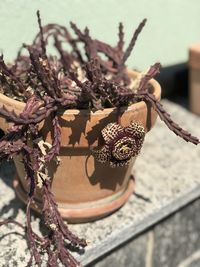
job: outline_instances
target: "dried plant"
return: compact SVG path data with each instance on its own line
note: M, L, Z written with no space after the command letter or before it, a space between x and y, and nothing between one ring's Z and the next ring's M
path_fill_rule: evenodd
M2 55L0 59L0 80L1 92L10 97L26 103L25 109L20 114L9 110L4 106L0 106L0 115L13 124L13 125L0 141L0 159L11 159L18 154L22 154L24 167L29 185L29 192L27 208L27 220L26 227L12 220L1 221L0 225L14 223L23 228L27 236L31 257L27 266L32 266L33 261L40 267L42 263L41 252L44 251L48 254L47 267L57 267L60 261L64 266L74 267L81 265L71 256L67 245L82 249L87 245L86 241L74 235L62 219L50 188L50 181L47 170L47 164L59 155L61 143L61 134L58 113L70 108L83 109L89 109L93 111L110 107L127 107L131 104L143 100L151 104L160 117L173 132L185 140L198 145L199 140L173 122L168 114L150 91L148 82L159 72L161 65L157 63L151 67L148 72L143 75L138 85L134 88L130 85L133 84L128 75L125 63L132 51L139 34L146 23L146 19L142 21L134 33L129 45L124 50L124 32L122 23L119 24L118 39L117 45L113 47L101 41L92 38L87 26L82 32L74 23L70 24L75 36L74 38L66 27L55 24L42 25L39 11L37 12L39 32L31 45L24 44L20 50L13 65L6 65ZM138 154L142 145L145 133L143 128L136 123L124 129L119 125L114 123L103 130L105 145L100 151L94 151L96 158L104 162L110 160L112 166L120 166L128 163L131 157ZM42 189L43 201L43 212L44 222L48 230L48 234L42 237L38 236L31 227L31 205L33 204L36 187ZM53 135L53 142L47 150L38 129L40 122L51 116ZM59 58L47 54L48 39L53 39ZM118 131L113 138L109 137L110 131L117 127ZM62 47L66 43L72 48L69 52ZM24 49L28 50L28 56L23 54ZM84 50L79 49L80 44L84 45Z

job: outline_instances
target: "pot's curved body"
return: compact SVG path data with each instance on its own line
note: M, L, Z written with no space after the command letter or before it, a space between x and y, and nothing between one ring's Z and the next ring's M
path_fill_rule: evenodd
M130 179L133 162L128 166L112 168L107 164L98 163L91 155L89 146L96 146L102 142L101 135L101 131L109 122L116 122L119 111L110 108L92 113L86 110L68 110L59 116L61 128L61 138L60 163L58 166L52 162L49 166L49 174L52 179L52 183L51 188L62 216L72 222L81 222L96 219L114 211L124 204L134 189L134 181ZM155 123L157 115L151 106L142 101L128 107L125 111L121 108L121 122L122 126L127 126L133 121L138 122L144 126L148 132ZM28 189L28 184L25 178L25 172L19 156L14 159L17 173L14 185L18 196L24 201L26 201ZM0 94L0 106L4 105L9 109L15 109L16 113L21 112L26 104L14 100ZM52 130L48 126L48 118L41 126L41 132L44 138L47 142L51 143ZM154 94L157 99L160 99L161 90L159 85L153 78L150 82L154 90ZM41 196L39 190L37 193L34 209L40 210ZM2 118L0 118L0 127L5 131L11 126ZM137 73L130 71L131 77Z

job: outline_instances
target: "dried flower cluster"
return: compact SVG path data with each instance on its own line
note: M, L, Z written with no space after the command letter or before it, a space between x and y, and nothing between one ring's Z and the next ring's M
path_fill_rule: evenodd
M65 266L73 267L81 265L72 257L67 248L66 243L74 247L83 249L86 245L86 241L73 235L63 221L59 213L53 196L50 190L49 179L46 165L59 154L61 142L61 132L57 113L71 108L97 110L109 107L116 107L127 106L135 102L143 100L151 104L168 127L176 134L187 141L198 144L199 140L173 122L169 115L150 92L148 82L153 77L159 72L160 66L159 62L152 66L147 73L142 76L139 82L135 83L128 76L125 64L133 49L138 36L147 21L143 20L134 33L129 45L124 50L124 36L123 25L119 23L118 44L113 47L101 41L92 38L87 27L82 31L72 22L71 27L75 35L74 38L66 27L55 24L50 24L42 26L39 12L37 12L39 32L31 45L23 44L13 65L6 65L2 55L0 59L0 91L5 95L26 103L26 107L20 115L8 110L4 106L0 106L0 115L14 124L0 141L0 159L11 159L19 153L23 156L23 163L30 186L29 193L29 200L27 206L27 222L25 230L27 235L31 256L28 266L32 265L33 261L41 267L41 250L48 254L47 267L57 267L60 261ZM110 125L103 130L103 134L105 141L103 161L109 161L114 165L119 166L121 162L127 163L131 157L137 155L141 147L144 136L144 130L135 123L124 129L119 125L115 124ZM36 186L40 187L43 193L43 213L44 221L49 231L47 236L40 237L32 230L30 208L33 201ZM53 128L53 142L47 150L39 133L38 124L50 116ZM58 57L48 55L47 50L49 39L54 40L54 45L57 51ZM108 138L108 131L117 127L118 130L114 136ZM0 224L9 223L18 223L8 219ZM70 47L69 51L64 49L65 43ZM101 158L102 154L96 152L96 157ZM24 49L28 51L28 55L23 54ZM79 48L82 44L84 49Z

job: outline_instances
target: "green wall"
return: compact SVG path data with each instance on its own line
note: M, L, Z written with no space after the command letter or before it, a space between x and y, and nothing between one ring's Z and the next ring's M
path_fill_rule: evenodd
M146 17L148 22L138 41L134 52L128 62L130 67L135 67L139 69L145 69L156 61L160 61L165 66L181 63L187 60L187 51L188 47L191 43L200 41L200 0L97 0L39 0L0 0L0 26L1 30L0 39L0 48L3 52L7 61L9 61L13 59L20 44L24 42L29 44L37 30L36 10L40 8L43 24L50 22L55 22L67 25L71 19L81 27L88 26L95 37L100 38L114 44L117 39L117 29L119 20L124 23L126 32L126 41L130 40L133 31L141 20Z

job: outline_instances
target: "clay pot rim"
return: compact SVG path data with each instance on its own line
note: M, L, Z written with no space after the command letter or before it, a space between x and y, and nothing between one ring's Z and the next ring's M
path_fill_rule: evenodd
M116 107L113 108L107 108L93 112L88 110L89 109L70 109L66 110L61 114L64 115L76 115L80 114L85 115L91 114L92 116L105 114L103 115L109 114L112 112L118 112ZM25 107L25 103L19 101L11 98L1 93L0 94L0 99L2 99L4 104L7 103L15 109L22 112ZM149 82L152 86L154 90L153 94L157 100L160 100L161 96L161 89L160 85L155 79L151 79ZM139 109L143 108L146 104L144 101L140 101L136 103L134 103L127 108L125 107L120 107L120 110L124 110L128 111L133 109L133 105L135 109ZM139 72L131 70L128 70L128 74L133 77L133 76L137 76L139 73Z

